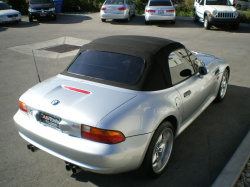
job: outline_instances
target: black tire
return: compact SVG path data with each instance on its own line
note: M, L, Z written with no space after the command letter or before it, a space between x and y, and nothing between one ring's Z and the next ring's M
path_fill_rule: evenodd
M145 25L149 25L149 21L146 21L145 19Z
M106 22L106 19L101 19L102 22Z
M238 30L239 28L239 23L237 24L231 25L231 28L234 30Z
M57 18L56 13L53 18L53 20L56 20Z
M196 12L194 10L193 15L193 20L194 22L198 22L199 20L197 18Z
M225 71L223 73L221 81L219 87L219 88L216 99L215 100L215 101L220 102L225 98L226 93L228 85L229 76L228 71L226 68ZM221 85L225 85L223 83L224 80L226 81L226 85L224 86ZM223 79L224 76L225 79ZM224 92L224 94L221 93ZM224 91L225 88L225 93Z
M125 19L125 22L129 22L130 20L130 13L127 19Z
M29 15L29 22L33 22L33 20Z
M175 24L175 20L171 20L171 24Z
M158 127L153 136L150 143L146 154L143 162L146 172L149 177L154 179L158 177L163 173L166 168L168 162L171 155L174 139L174 132L173 127L171 123L167 121L165 121ZM163 163L163 166L156 172L153 168L154 163L158 163L158 158L160 158L160 160L164 159L162 163ZM161 136L161 141L159 142L163 142L167 139L163 134L164 132L168 132L169 141L166 142L164 147L160 148L159 144L163 145L165 144L158 143L157 145L157 142ZM156 158L154 162L153 159ZM157 166L158 168L158 164L156 164ZM170 146L171 148L168 147Z
M208 16L205 16L204 21L204 27L207 31L208 30L211 28L211 24L209 23Z

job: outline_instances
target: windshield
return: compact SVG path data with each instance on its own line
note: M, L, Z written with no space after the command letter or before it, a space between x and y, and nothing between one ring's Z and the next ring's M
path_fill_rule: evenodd
M124 4L124 0L107 0L105 3L105 5L123 5Z
M206 5L225 5L232 6L231 2L229 1L231 0L207 0L206 3Z
M132 84L136 83L140 76L142 72L144 65L144 60L141 58L133 56L122 54L108 52L98 51L87 50L80 54L67 70L70 73L82 76L85 76L105 80L125 84Z
M49 3L53 3L53 0L30 0L30 4L42 4Z
M10 8L7 4L3 3L0 3L0 10L3 10L10 9Z
M151 0L149 6L172 6L170 1L166 0L167 1L160 0L162 1L156 0Z

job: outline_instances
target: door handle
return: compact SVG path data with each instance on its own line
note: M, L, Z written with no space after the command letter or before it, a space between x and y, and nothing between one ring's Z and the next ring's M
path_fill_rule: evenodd
M191 95L191 91L189 89L188 91L184 93L184 98L189 97Z

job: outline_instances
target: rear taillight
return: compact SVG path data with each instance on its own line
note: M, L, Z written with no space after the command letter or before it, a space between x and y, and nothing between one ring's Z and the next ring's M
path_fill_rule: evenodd
M26 104L20 101L19 102L18 104L21 111L28 115L28 113L27 109Z
M235 0L233 0L233 4L235 4Z
M124 7L122 7L117 9L120 11L123 11L127 8Z
M102 7L101 10L106 10L106 8L104 7Z
M124 135L120 132L119 131L107 130L97 128L88 126L86 125L82 125L81 130L81 132L82 138L87 139L94 141L103 143L112 144L118 143L124 141L125 139Z
M146 12L155 12L155 10L146 10Z
M166 10L166 12L175 12L175 10Z

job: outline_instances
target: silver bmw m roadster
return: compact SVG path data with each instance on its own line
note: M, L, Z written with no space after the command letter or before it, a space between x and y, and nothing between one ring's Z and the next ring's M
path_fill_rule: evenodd
M215 100L222 101L226 94L230 71L229 64L213 56L190 51L180 43L168 39L142 36L111 36L94 40L88 44L84 45L70 64L63 72L56 76L37 84L22 95L19 100L19 109L14 117L15 123L21 137L29 143L27 147L33 151L40 149L66 161L66 169L76 173L82 170L105 174L114 174L133 170L143 166L149 177L155 178L162 174L170 158L175 138L190 124Z

